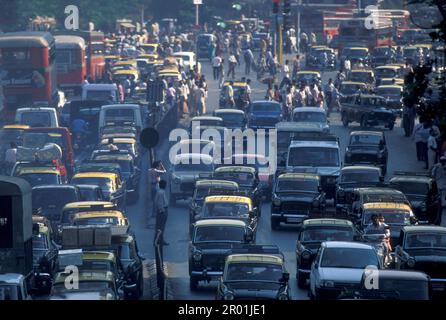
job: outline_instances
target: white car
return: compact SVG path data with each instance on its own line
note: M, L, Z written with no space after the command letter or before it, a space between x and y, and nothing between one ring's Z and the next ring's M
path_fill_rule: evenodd
M177 52L173 54L174 57L178 57L182 58L183 62L184 71L187 73L192 69L198 64L199 73L201 69L201 65L197 60L196 56L194 52L189 52L183 51L181 52Z
M307 122L316 123L320 125L324 132L329 132L329 121L327 118L326 112L323 108L311 107L298 107L293 110L293 121L303 123L301 122L309 123Z
M15 123L22 125L28 125L31 127L46 127L55 128L59 127L58 117L56 109L51 107L27 107L25 108L20 108L16 110Z
M320 248L312 265L310 275L310 298L315 299L336 299L343 290L359 289L364 272L368 269L381 269L382 265L379 257L374 247L367 244L355 242L346 242L328 241L322 243Z

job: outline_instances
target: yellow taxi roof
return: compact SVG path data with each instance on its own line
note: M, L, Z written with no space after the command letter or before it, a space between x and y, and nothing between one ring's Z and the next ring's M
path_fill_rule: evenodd
M245 87L248 85L244 82L234 82L233 87ZM228 86L230 83L230 81L225 81L224 85L222 86Z
M98 251L84 251L83 254L83 260L101 260L116 261L116 258L114 254L110 252Z
M138 55L137 59L138 58L141 58L156 59L159 55L156 53L146 53Z
M73 202L69 203L64 206L63 210L72 209L77 209L88 208L93 206L97 206L101 205L105 207L111 207L109 208L115 207L115 204L105 201L80 201L78 202Z
M136 139L130 138L113 138L113 143L117 143L117 144L121 143L132 144L136 144ZM101 142L101 144L108 144L108 140L110 139L103 139Z
M85 172L83 173L78 173L73 176L73 179L78 178L89 178L93 177L98 178L105 178L114 179L117 175L116 173L100 172Z
M320 75L320 72L316 71L301 71L297 72L298 75L303 74L311 74Z
M348 49L351 50L358 50L365 51L369 51L369 49L364 47L352 47Z
M104 58L107 59L121 59L121 56L119 55L105 55Z
M343 81L341 85L353 85L366 86L366 83L362 82L348 81Z
M21 125L15 124L11 124L9 125L5 125L1 128L6 129L21 129L26 130L24 129L28 129L31 127L28 125Z
M133 66L137 65L137 64L136 60L119 60L121 61L116 61L113 66L113 67L121 65L133 65Z
M60 174L59 170L55 168L40 167L32 168L33 167L29 168L20 168L19 170L19 174L30 174L34 173L39 174Z
M195 223L196 227L207 226L219 226L223 225L228 226L232 226L245 227L246 225L245 221L230 219L206 219L204 220L200 220Z
M373 70L361 69L355 69L350 71L352 73L373 73Z
M250 198L241 196L209 196L205 198L205 202L207 203L216 202L227 202L244 203L250 205L252 204L252 202Z
M139 45L141 46L139 47L157 47L160 45L157 43L144 43Z
M381 88L383 89L390 88L388 89L393 88L402 90L402 87L399 85L381 85L376 88L379 89Z
M379 203L375 203L371 202L373 203L367 203L363 205L363 209L365 210L370 209L397 209L402 210L411 211L411 209L409 205L403 203L385 202Z
M100 211L84 212L80 212L76 214L75 213L74 220L85 219L103 217L111 217L119 219L123 219L125 218L122 212L117 210L111 210L107 211Z
M392 69L396 70L400 69L400 67L395 65L383 65L385 66L381 66L374 68L378 70L383 69Z
M135 76L139 75L139 71L135 69L133 70L119 70L113 71L113 75L135 75Z
M283 265L283 259L279 257L271 255L251 254L236 254L228 256L227 261L229 263L259 263L257 262L264 263L271 263L276 264Z

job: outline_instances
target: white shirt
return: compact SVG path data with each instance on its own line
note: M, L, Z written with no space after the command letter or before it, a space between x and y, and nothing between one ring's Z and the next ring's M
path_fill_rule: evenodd
M213 67L220 67L222 62L222 58L218 56L216 56L215 58L214 56L213 63Z
M232 63L237 63L237 60L234 55L231 55L229 58L229 62Z
M290 76L289 72L290 74L289 66L285 64L284 66L283 64L282 70L283 76L289 78Z
M159 211L164 211L167 209L168 205L167 194L166 196L165 190L161 189L159 189L156 194L155 197L154 202L155 206L155 210L158 214Z
M344 62L344 69L346 70L350 70L351 68L351 64L350 60L346 59Z

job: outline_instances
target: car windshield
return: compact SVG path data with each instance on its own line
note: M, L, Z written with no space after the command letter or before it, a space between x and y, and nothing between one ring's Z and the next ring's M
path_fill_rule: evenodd
M276 191L279 192L293 192L300 191L315 192L319 192L318 189L319 184L318 180L307 180L285 179L279 179Z
M48 112L25 112L21 114L21 124L28 125L31 127L51 127L51 120L50 113Z
M401 95L402 92L400 88L378 88L377 90L377 94L382 95Z
M358 90L363 88L365 86L353 84L342 84L340 90L341 93L346 94L353 94L357 92Z
M24 173L17 176L25 180L33 187L41 185L56 184L60 184L60 182L57 174L49 173Z
M350 140L350 144L353 145L371 144L372 145L379 145L381 141L381 137L377 135L370 135L363 134L359 135L353 135Z
M114 217L96 217L92 218L80 218L74 221L74 225L80 226L85 225L118 225L119 223L118 219Z
M47 189L43 188L41 189L34 189L32 192L32 203L33 209L41 208L44 215L49 212L46 210L50 209L56 213L60 213L65 205L68 203L75 202L79 200L76 193L74 189L57 188L59 189L51 188ZM55 193L57 196L55 197Z
M297 122L311 122L324 123L327 121L326 116L324 113L318 112L296 112L293 117L293 120Z
M47 243L47 239L45 235L43 234L32 235L34 236L32 238L33 250L37 249L38 250L44 249L48 249Z
M343 172L340 177L340 179L341 183L356 182L379 182L379 175L378 171L368 172L362 171L364 172Z
M406 181L406 182L401 181L396 183L391 183L391 187L392 187L402 192L407 195L407 194L416 195L427 195L429 191L429 185L426 183L417 183L412 181L410 182Z
M223 124L224 126L231 125L242 126L244 123L244 116L239 114L230 114L226 113L217 115L223 119Z
M378 258L376 253L374 249L350 248L325 248L323 252L320 266L327 268L343 268L360 269L364 269L368 266L374 266L378 267L379 263Z
M196 164L192 163L179 163L174 166L174 171L179 172L212 172L214 168L212 162L211 164L201 163Z
M252 173L248 173L244 172L243 173L235 172L217 172L214 174L216 179L233 181L239 184L239 186L246 186L250 187L254 185L255 179L254 175Z
M232 263L228 265L225 276L225 281L256 281L279 282L283 275L283 271L282 266L277 264L263 263Z
M369 80L369 74L364 72L352 72L350 76L350 80L352 81L365 82Z
M19 300L23 299L23 298L20 291L20 287L16 285L10 284L6 284L2 283L1 285L0 283L0 301L15 300Z
M375 75L379 77L387 77L392 78L397 76L397 73L395 69L389 69L383 68L381 69L376 69L375 71Z
M53 143L58 145L62 148L66 147L65 146L65 141L63 135L59 133L47 133L27 132L25 131L23 135L23 147L30 148L42 148L45 144L49 143Z
M105 111L105 122L110 122L118 119L119 120L123 120L130 121L128 122L134 121L135 113L133 109L125 109L127 108L120 109L116 108L114 109L110 109Z
M228 202L210 202L206 203L203 209L203 217L234 217L247 216L249 213L249 208L248 204L244 203Z
M402 210L392 210L388 209L390 210L366 210L363 214L363 224L366 225L372 223L372 215L383 215L384 218L384 222L389 225L409 225L410 223L409 217L409 212Z
M71 180L73 184L82 184L93 185L97 185L104 189L110 190L112 185L111 186L111 181L109 178L89 177L75 177Z
M313 227L311 228L305 228L301 235L301 241L306 242L313 242L334 241L353 241L354 234L351 228L327 227Z
M404 248L409 249L418 249L422 248L431 249L446 249L446 233L420 232L419 233L411 234L410 233L406 236L404 244Z
M288 157L288 166L298 166L321 167L338 167L340 162L339 159L339 151L337 148L323 147L294 147L296 148L291 148Z
M80 191L80 197L82 201L94 201L101 200L98 193L98 190L97 190L93 188L81 188Z
M86 96L87 100L107 101L111 101L110 100L114 101L115 99L115 91L105 90L88 90ZM110 98L113 97L113 99Z
M280 145L285 145L288 147L291 140L291 138L293 134L293 132L282 131L278 131L277 136L277 144Z
M259 169L263 168L264 169L268 168L268 160L261 156L251 157L237 156L233 156L231 162L232 160L231 164L236 165L247 166L253 168Z
M254 103L252 106L252 111L255 112L276 112L280 113L281 111L281 107L279 103L273 103L265 102L263 103Z
M376 48L374 49L372 54L375 56L387 55L391 53L392 53L392 49L388 48Z
M196 229L195 234L194 243L211 242L232 242L243 243L244 239L245 232L243 227L233 226L201 226Z

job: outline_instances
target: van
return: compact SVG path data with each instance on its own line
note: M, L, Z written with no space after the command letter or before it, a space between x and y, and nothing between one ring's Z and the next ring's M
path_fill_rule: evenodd
M91 100L108 101L118 103L118 92L117 88L115 84L87 84L82 87L82 100Z
M106 105L102 106L100 111L99 118L98 133L101 137L101 132L104 127L111 124L117 126L126 124L130 124L136 128L138 137L144 127L143 124L143 110L139 105L135 104L118 104L114 105Z
M20 108L16 110L15 123L22 125L27 125L32 128L33 127L48 127L55 128L59 127L58 117L56 109L49 107L29 107L25 108Z

